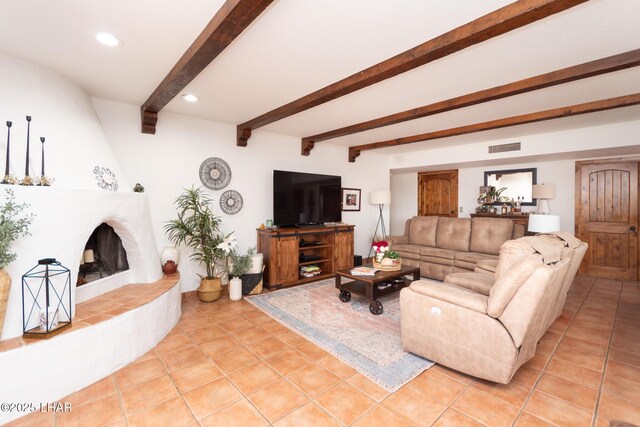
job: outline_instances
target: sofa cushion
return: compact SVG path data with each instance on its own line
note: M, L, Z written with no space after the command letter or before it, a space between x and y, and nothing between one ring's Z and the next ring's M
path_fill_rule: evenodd
M427 277L442 281L447 275L460 272L468 272L468 270L462 269L458 267L451 265L446 265L420 260L420 275L423 277Z
M419 255L421 250L423 247L418 245L404 244L398 244L393 246L392 245L392 249L399 252L410 253L414 254Z
M473 252L455 252L454 265L473 271L479 261L483 260L493 255Z
M471 233L469 251L497 255L502 244L506 241L511 239L513 232L513 221L509 219L485 218L477 217L471 219Z
M404 259L411 259L420 260L420 249L423 247L416 245L403 244L401 245L392 245L392 249L400 253L400 256Z
M469 251L469 243L471 231L471 220L467 218L455 218L441 217L438 223L436 238L436 246L439 248L463 251Z
M467 273L459 273L451 274L446 276L444 282L450 284L465 288L479 293L488 297L495 281L495 275L488 273L479 273L469 272Z
M495 257L497 258L489 258L478 261L478 262L474 271L479 272L484 272L491 273L495 275L496 269L496 267L498 263L499 258Z
M455 257L455 251L445 249L429 247L421 247L420 252L421 257L442 258L453 261ZM450 264L453 265L453 263Z
M409 228L409 244L436 247L436 233L439 221L439 217L435 216L415 216L411 221Z
M538 254L532 254L530 257L515 265L497 279L490 292L489 297L487 313L494 318L501 316L505 308L520 288L529 278L537 268L543 265L542 257Z

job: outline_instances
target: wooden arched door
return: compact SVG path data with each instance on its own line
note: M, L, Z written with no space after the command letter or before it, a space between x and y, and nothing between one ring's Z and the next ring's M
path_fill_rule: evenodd
M448 171L426 172L418 173L418 215L425 216L433 215L437 216L458 217L458 170L446 170Z
M588 243L589 247L580 270L583 274L622 280L638 280L638 161L607 162L595 161L593 162L576 162L576 208L575 217L576 237Z

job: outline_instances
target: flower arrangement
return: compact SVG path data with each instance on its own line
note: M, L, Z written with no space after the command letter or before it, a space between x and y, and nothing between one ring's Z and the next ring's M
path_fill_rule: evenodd
M373 241L372 247L375 252L373 262L374 267L383 270L389 271L400 270L402 259L401 261L400 253L391 249L387 241L382 240L380 241Z
M373 248L376 253L382 253L386 252L389 248L389 245L387 241L383 240L379 241L374 241L372 245Z
M381 262L384 258L388 258L392 260L396 260L400 258L400 254L396 251L390 249L388 242L384 240L379 241L375 241L372 246L375 252L375 256L374 258L377 262Z

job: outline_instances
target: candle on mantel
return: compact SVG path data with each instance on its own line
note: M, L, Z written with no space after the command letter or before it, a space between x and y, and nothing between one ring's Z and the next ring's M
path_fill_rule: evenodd
M41 176L44 177L45 175L45 160L44 147L45 137L40 137L40 140L42 144L42 157Z
M85 249L83 253L83 258L85 263L92 263L95 261L94 252L92 249Z
M30 128L31 116L26 116L26 119L28 123L27 132L27 137L26 156L25 173L25 177L29 177L29 148L30 132Z
M9 176L10 155L10 130L12 125L12 121L8 121L7 120L6 125L8 129L7 140L6 155L5 176L5 180L7 176Z

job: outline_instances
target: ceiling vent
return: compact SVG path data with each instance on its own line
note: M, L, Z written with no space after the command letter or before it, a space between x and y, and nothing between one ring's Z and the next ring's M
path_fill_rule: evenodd
M521 144L522 143L519 142L515 143L503 144L499 145L489 146L488 149L489 154L506 152L513 151L520 151L521 149Z

